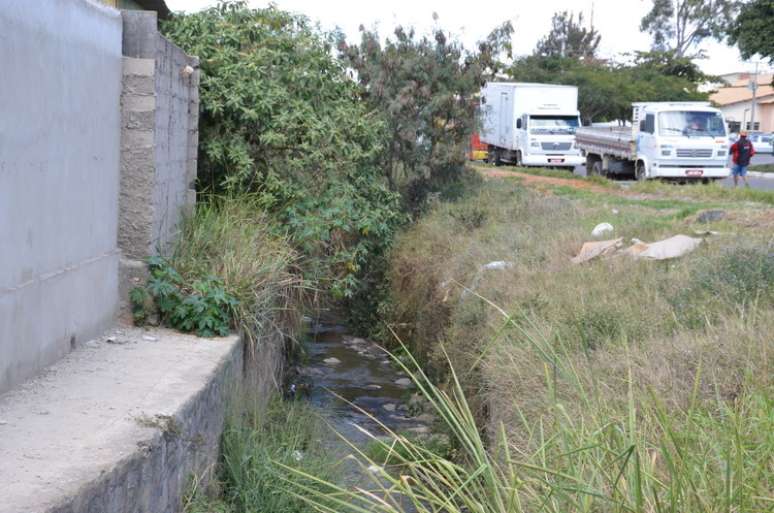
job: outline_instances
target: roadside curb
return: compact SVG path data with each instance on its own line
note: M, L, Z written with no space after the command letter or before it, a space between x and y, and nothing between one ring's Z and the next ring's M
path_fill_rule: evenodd
M774 179L774 173L770 173L755 171L749 171L748 170L747 175L752 177L759 178Z

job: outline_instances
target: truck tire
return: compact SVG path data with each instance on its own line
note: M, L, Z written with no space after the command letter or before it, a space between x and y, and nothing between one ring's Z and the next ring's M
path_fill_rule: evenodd
M523 167L522 156L521 150L516 152L515 165L518 167Z
M501 153L499 148L495 148L493 151L492 157L490 157L490 162L492 162L496 167L502 166L503 163L501 159Z
M635 177L637 181L645 181L647 178L645 165L643 161L638 161L635 166Z

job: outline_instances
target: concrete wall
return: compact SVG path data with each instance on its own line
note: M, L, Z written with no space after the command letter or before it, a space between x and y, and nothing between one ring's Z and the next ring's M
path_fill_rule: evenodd
M147 256L166 253L177 234L181 217L195 202L194 181L196 177L196 164L198 140L198 59L189 56L158 33L156 13L124 11L124 86L122 98L123 142L119 237L119 246L127 259L144 260Z
M0 9L0 187L0 393L71 351L71 345L94 336L112 322L117 304L117 236L120 134L120 109L122 62L122 26L119 12L82 0L52 0L37 3L32 10L28 0L5 0Z

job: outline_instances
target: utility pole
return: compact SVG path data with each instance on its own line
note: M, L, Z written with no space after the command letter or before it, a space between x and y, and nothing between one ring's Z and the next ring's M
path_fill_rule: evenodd
M757 98L757 94L758 84L757 80L758 76L758 66L759 64L756 60L755 65L755 69L753 77L750 83L750 87L752 91L751 117L750 120L750 130L755 130L755 119Z

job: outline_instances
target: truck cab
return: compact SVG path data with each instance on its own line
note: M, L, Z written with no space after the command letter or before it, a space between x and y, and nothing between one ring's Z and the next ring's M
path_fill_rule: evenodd
M636 156L635 174L639 179L652 178L674 178L715 179L724 178L729 175L728 162L728 133L722 113L705 102L654 102L633 104L633 126Z
M580 117L578 112L558 113L548 113L544 111L524 114L516 123L517 146L519 150L519 158L518 163L525 166L553 166L572 167L583 164L583 160L575 143L575 133L580 124Z
M577 87L567 85L513 82L488 82L480 93L481 141L487 145L489 161L498 164L504 161L526 166L561 167L572 169L584 162L575 143L575 133L581 122L577 105L578 93Z

